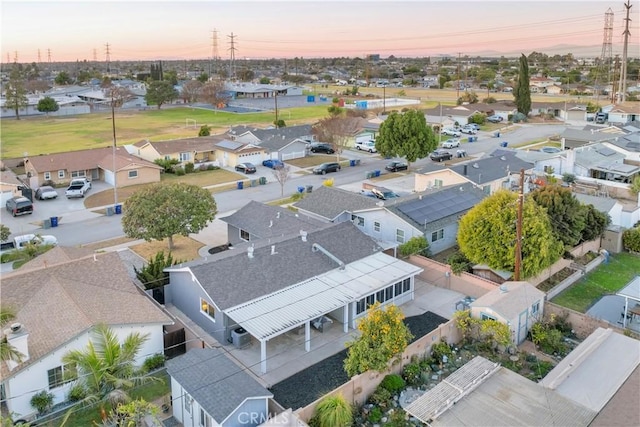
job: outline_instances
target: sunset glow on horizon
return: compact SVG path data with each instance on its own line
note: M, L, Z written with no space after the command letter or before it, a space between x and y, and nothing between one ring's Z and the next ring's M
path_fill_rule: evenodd
M1 61L27 63L53 61L105 61L108 46L111 61L202 59L212 58L214 51L214 30L217 30L217 56L222 59L230 58L232 33L236 59L315 57L360 57L374 53L387 57L391 55L402 57L487 54L492 51L496 56L538 51L553 54L572 53L576 56L599 56L603 38L604 17L609 7L614 13L613 54L621 54L624 28L624 5L622 1L526 1L522 2L486 1L361 1L343 2L321 1L250 2L244 1L156 1L122 2L15 1L9 0L1 4ZM629 57L640 57L638 38L640 7L632 1Z

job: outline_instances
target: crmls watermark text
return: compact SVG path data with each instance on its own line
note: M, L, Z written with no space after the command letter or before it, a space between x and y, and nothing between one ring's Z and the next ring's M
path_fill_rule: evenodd
M237 418L238 422L243 425L258 425L263 423L279 414L277 414L262 412L239 412ZM284 425L288 425L289 421L290 413L280 413L279 416L281 421Z

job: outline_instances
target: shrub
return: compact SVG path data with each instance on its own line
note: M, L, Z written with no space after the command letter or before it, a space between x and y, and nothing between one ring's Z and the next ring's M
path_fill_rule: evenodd
M389 404L392 397L392 393L388 390L382 387L378 386L374 392L369 398L370 403L386 408Z
M165 356L159 353L145 359L143 363L143 368L145 372L150 372L160 368L164 366L165 362Z
M72 402L76 402L81 400L85 398L87 394L85 389L82 384L78 383L77 383L71 387L67 395L67 397L68 401Z
M431 357L438 363L443 361L443 356L447 356L447 358L451 358L453 352L450 346L447 342L441 341L432 346L431 353Z
M220 168L211 164L209 165L207 165L207 170L216 170L220 169Z
M210 126L206 125L202 125L204 126L201 126L198 134L199 137L206 136L210 136L211 132L211 130Z
M371 412L368 417L368 420L372 423L377 423L381 421L383 414L383 413L380 407L376 406L371 410Z
M380 384L380 387L387 389L389 392L394 393L401 391L405 387L406 383L403 378L399 375L395 374L388 374L383 380Z
M402 377L407 383L411 385L415 385L419 384L421 376L421 369L419 364L415 363L409 363L403 368Z
M399 246L399 251L401 255L406 257L413 254L426 255L428 254L428 242L424 236L417 236L413 237L404 243Z
M353 412L350 405L341 394L324 397L319 403L316 408L314 417L316 417L318 422L318 427L346 427L351 426L353 418Z
M186 173L184 168L179 167L174 169L174 172L176 176L182 176Z
M165 173L174 173L174 168L178 163L179 165L179 160L175 159L155 159L154 163L162 167Z
M191 162L187 162L184 166L185 173L190 174L188 173L193 173L195 170L195 165Z
M576 176L573 174L567 173L563 173L562 177L562 181L566 183L574 183L576 180Z
M459 251L458 251L448 257L446 261L450 266L454 274L458 275L463 272L471 272L473 265L467 257Z
M30 402L31 406L38 411L39 414L43 414L48 411L52 407L53 403L53 399L54 395L44 390L40 392L35 394L31 397Z
M640 227L634 227L636 228L625 230L623 233L622 240L624 249L631 252L640 252Z

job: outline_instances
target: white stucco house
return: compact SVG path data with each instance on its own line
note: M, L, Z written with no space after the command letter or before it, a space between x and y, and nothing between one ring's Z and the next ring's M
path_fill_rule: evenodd
M92 338L92 331L97 324L107 324L121 341L131 333L137 332L149 336L137 356L137 363L141 365L148 356L164 352L163 326L174 323L158 306L133 283L117 251L96 255L84 249L56 247L12 273L3 273L0 289L3 306L14 308L16 315L9 329L3 332L9 344L14 346L23 356L20 362L12 361L2 362L1 368L2 380L0 384L4 408L17 419L27 419L37 412L29 403L32 396L42 390L53 394L55 404L66 401L68 391L75 382L64 377L69 368L62 363L62 358L69 350L83 350Z

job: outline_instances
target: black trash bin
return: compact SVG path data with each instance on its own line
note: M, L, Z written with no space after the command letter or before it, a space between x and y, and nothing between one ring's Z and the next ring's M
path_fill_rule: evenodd
M311 185L307 185L306 187L306 191L307 193L311 193L313 189L313 186Z

